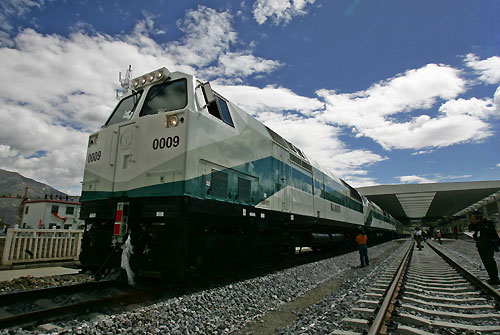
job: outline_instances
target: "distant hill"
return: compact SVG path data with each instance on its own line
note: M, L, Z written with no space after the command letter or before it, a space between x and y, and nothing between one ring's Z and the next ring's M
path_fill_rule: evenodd
M18 173L0 169L0 217L4 225L5 223L13 225L19 222L19 207L25 192L25 188L29 187L28 196L29 200L44 199L46 194L49 198L52 194L52 199L61 198L65 199L68 195L55 189L48 185L23 176Z

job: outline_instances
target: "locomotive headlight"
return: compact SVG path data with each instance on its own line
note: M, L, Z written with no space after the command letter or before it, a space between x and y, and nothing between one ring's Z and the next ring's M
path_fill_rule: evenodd
M144 85L147 81L147 77L146 75L142 77L141 76L140 83L142 85Z
M173 115L168 118L168 127L175 127L177 126L179 121L177 116L175 115Z
M154 73L150 73L149 75L148 73L148 81L151 82L155 79L155 77Z
M134 79L132 82L133 87L136 88L139 86L139 79Z
M160 70L156 72L156 79L158 80L162 78L163 76L163 71Z
M88 147L95 145L97 145L98 135L98 134L94 135L91 135L89 138L89 142Z

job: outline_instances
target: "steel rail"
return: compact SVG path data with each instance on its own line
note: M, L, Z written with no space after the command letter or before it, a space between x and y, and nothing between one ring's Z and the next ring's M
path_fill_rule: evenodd
M434 246L428 242L427 243L430 247L451 266L454 268L466 278L470 282L484 292L494 298L500 303L500 292L496 289L487 283L478 278L473 274L469 271L454 261L448 256L443 252L439 250Z
M0 294L0 306L4 306L14 302L17 302L25 300L34 300L38 298L43 298L49 295L62 295L87 290L104 289L112 287L125 290L130 286L125 283L114 281L93 281L91 282L87 282L70 285L59 286L43 288Z
M374 335L381 334L382 327L388 313L390 313L389 310L390 306L393 305L393 301L397 295L406 269L409 263L414 247L414 241L412 241L408 250L402 260L400 264L397 272L393 278L392 283L380 308L368 332L367 331L367 335Z
M137 299L141 299L148 296L146 291L141 291L123 283L111 281L104 282L95 282L72 285L14 293L0 295L1 307L6 305L15 301L16 302L32 301L49 296L53 297L55 292L59 296L68 295L91 290L111 288L118 288L122 293L103 298L93 298L86 300L80 301L66 305L44 308L24 313L5 316L0 318L0 329L27 324L39 323L41 321L60 319L77 311L86 310L92 310L99 307L111 305L121 302ZM19 299L13 301L17 296ZM8 298L5 300L1 300L3 298Z

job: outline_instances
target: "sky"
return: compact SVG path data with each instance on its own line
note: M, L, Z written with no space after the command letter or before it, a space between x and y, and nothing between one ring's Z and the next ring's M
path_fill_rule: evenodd
M204 1L183 0L113 1L1 0L0 8L0 168L18 172L73 195L80 193L89 134L99 130L117 103L118 75L132 65L134 77L164 66L171 71L182 71L210 82L217 91L303 150L309 157L357 187L386 184L500 180L500 1L444 0L440 1L286 0Z

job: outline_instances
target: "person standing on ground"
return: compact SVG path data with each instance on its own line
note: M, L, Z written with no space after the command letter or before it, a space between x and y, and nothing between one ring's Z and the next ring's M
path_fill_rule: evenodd
M361 267L368 266L369 264L368 254L367 249L367 239L368 239L363 229L359 229L359 234L356 236L355 240L358 245L360 257Z
M437 238L440 244L441 245L442 245L442 241L441 239L442 235L440 231L441 230L437 230L436 236L436 240Z
M500 238L496 232L496 229L494 223L486 218L483 218L480 211L474 211L474 212L471 218L472 223L469 226L469 230L474 232L473 237L476 242L476 245L478 252L490 278L487 282L493 285L500 285L500 280L498 277L498 270L496 262L494 258L494 251L499 252L500 242Z
M420 228L416 227L414 236L416 241L418 250L422 250L422 230Z

